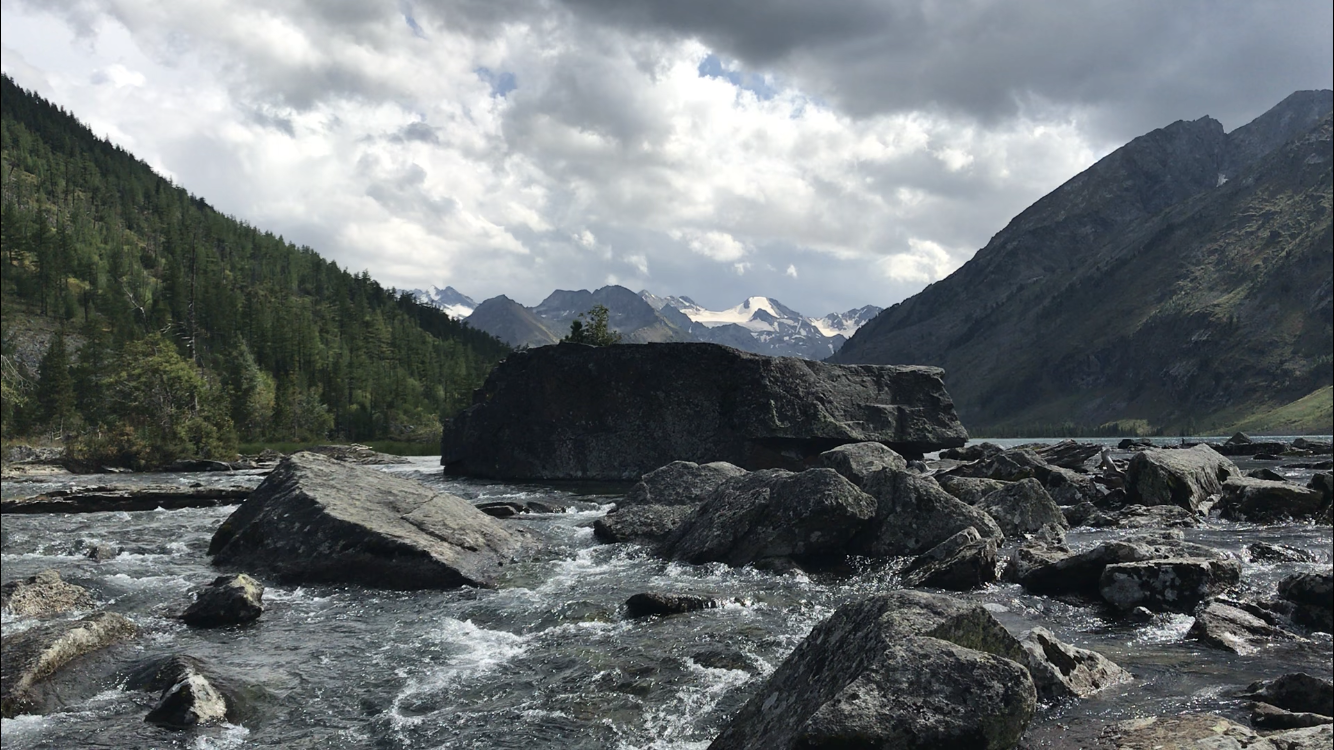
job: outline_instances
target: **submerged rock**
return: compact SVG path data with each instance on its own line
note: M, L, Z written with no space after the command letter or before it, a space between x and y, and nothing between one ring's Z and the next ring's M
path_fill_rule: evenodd
M263 612L262 602L264 586L249 575L241 574L220 576L199 593L196 601L181 614L180 619L191 627L210 628L242 624L257 619Z
M1231 461L1205 444L1185 449L1148 449L1137 454L1131 459L1127 470L1126 489L1129 503L1145 505L1176 505L1197 513L1212 497L1222 494L1222 483L1230 477L1240 476L1241 472Z
M1259 562L1313 562L1317 559L1315 555L1300 549L1286 545L1276 545L1263 542L1256 542L1247 546L1246 550L1252 561Z
M844 605L812 631L737 713L710 746L711 750L765 750L844 747L916 749L952 747L1009 748L1017 743L1036 708L1036 691L1027 668L1021 665L1027 652L984 608L949 597L902 591L870 597Z
M719 607L718 600L708 597L686 594L667 594L650 592L632 595L626 602L628 617L637 618L652 616L666 616Z
M221 723L226 720L228 711L227 703L222 693L204 676L196 672L189 672L165 690L159 700L146 716L144 721L163 727L173 729L184 729Z
M0 587L0 606L6 612L22 616L43 617L61 614L77 609L91 609L96 603L91 594L84 588L64 581L58 572L52 569L46 569L29 578L12 581Z
M943 370L911 366L835 365L792 358L766 357L706 343L652 343L598 347L564 343L510 354L492 372L470 406L444 428L441 461L451 471L474 476L521 479L635 479L676 459L700 463L727 461L747 469L800 468L820 453L845 443L873 441L887 445L908 457L963 444L967 437L942 382Z
M642 505L679 506L686 505L695 506L702 502L709 493L725 480L745 474L747 470L723 461L700 465L689 461L674 461L642 476L618 504L619 509Z
M794 473L778 469L752 472L723 482L708 498L663 544L660 553L666 557L693 563L718 562L739 566L769 558L816 558L849 553L852 541L876 515L876 501L831 469L821 468Z
M136 634L136 627L122 616L114 613L100 612L78 620L49 622L3 638L3 673L0 703L4 717L9 718L21 713L29 713L43 710L42 684L76 658L98 651Z
M994 539L983 539L974 527L969 526L915 559L903 573L903 585L910 588L931 587L957 591L966 591L994 582L997 578L997 545Z
M481 512L460 497L436 491L420 483L374 469L351 465L311 453L298 453L284 460L214 534L209 550L215 563L271 572L288 581L347 582L388 589L415 589L494 585L502 567L520 551L527 537Z
M1028 657L1025 663L1033 679L1040 698L1047 701L1086 697L1109 687L1133 681L1133 675L1097 652L1072 646L1057 639L1050 631L1039 627L1028 632L1020 642Z

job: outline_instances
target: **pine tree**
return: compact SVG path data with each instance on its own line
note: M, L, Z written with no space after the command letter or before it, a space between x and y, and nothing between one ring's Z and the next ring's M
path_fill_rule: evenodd
M70 426L75 413L75 399L69 361L63 332L57 332L51 340L39 366L39 375L35 390L35 400L38 411L38 423L63 434L66 428Z

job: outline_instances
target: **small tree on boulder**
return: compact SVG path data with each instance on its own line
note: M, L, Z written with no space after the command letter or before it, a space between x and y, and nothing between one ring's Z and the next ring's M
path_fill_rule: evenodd
M597 346L604 346L621 343L621 333L610 330L608 323L609 311L604 305L598 304L586 312L581 314L572 322L569 334L561 340L562 342L579 343Z

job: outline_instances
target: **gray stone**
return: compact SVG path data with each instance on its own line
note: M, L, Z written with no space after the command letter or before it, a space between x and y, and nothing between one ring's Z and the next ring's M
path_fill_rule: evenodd
M172 659L162 675L170 677L170 683L164 687L158 701L146 716L145 721L165 728L182 730L222 723L231 713L227 698L205 675L194 660Z
M1078 554L1070 554L1046 564L1035 564L1017 579L1028 590L1042 594L1080 594L1088 596L1098 596L1102 572L1108 565L1149 560L1176 558L1200 558L1208 560L1231 560L1229 555L1213 548L1184 541L1180 531L1164 531L1137 535L1104 543Z
M1149 449L1136 454L1128 464L1126 484L1128 500L1131 504L1152 505L1176 505L1197 513L1201 505L1222 493L1222 483L1230 477L1242 475L1235 464L1206 445L1198 445L1188 449Z
M98 651L136 634L136 627L122 616L114 613L101 612L73 621L54 621L3 638L3 672L0 705L5 718L42 710L41 685L76 658Z
M603 542L633 542L654 543L662 540L674 531L695 512L695 506L683 505L639 505L623 508L618 508L595 521L593 528L596 537Z
M1313 713L1288 711L1262 702L1258 702L1253 705L1251 718L1251 722L1254 727L1267 730L1290 729L1326 725L1334 723L1334 719L1329 716Z
M727 479L745 474L745 470L726 462L715 462L702 465L687 461L674 461L644 475L627 493L623 500L617 503L619 508L642 505L678 506L683 505L697 506L710 492Z
M1027 658L1021 645L984 608L945 596L899 591L848 603L813 630L738 712L709 747L713 750L775 750L779 748L889 747L907 750L950 747L1008 748L1016 745L1035 709L1037 695L1027 669L1019 664Z
M1187 636L1214 647L1241 655L1251 654L1277 641L1294 639L1293 635L1274 626L1253 614L1235 606L1217 601L1209 601L1195 611L1195 620Z
M1328 569L1322 572L1302 573L1291 575L1280 581L1278 588L1279 596L1296 605L1291 617L1295 622L1322 632L1334 632L1334 574Z
M1293 519L1310 519L1319 514L1327 504L1324 496L1319 490L1284 481L1275 481L1246 477L1232 477L1222 484L1222 498L1218 504L1222 517L1234 520L1268 523Z
M1292 712L1306 712L1329 716L1334 716L1334 684L1329 680L1303 673L1299 672L1285 674L1272 680L1252 683L1242 697L1260 701Z
M903 573L902 581L905 587L933 587L956 591L967 591L995 581L997 577L997 546L994 539L983 539L971 525L915 559Z
M871 475L866 481L865 491L876 499L875 521L870 536L860 548L861 553L875 557L917 555L925 552L957 533L971 526L984 538L1003 542L1004 535L994 519L985 512L967 505L948 494L934 480L905 472L882 470Z
M1100 578L1100 592L1104 600L1124 612L1142 606L1157 611L1191 612L1204 600L1236 584L1240 578L1240 564L1234 560L1215 560L1195 558L1169 558L1112 564L1105 567Z
M84 588L64 581L56 570L49 569L38 572L35 576L7 583L0 587L0 606L5 611L19 616L43 617L61 614L77 609L92 609L96 604L91 594Z
M1276 545L1263 542L1256 542L1247 546L1246 550L1251 560L1255 562L1314 562L1317 558L1312 553L1286 545Z
M1277 750L1327 750L1334 745L1334 725L1324 724L1319 726L1308 728L1289 730L1268 735L1265 739Z
M746 469L801 468L817 455L841 444L870 441L884 443L906 457L963 444L967 437L944 388L941 369L915 366L841 366L792 358L766 357L707 343L651 343L595 347L573 344L546 346L511 354L494 369L473 400L442 432L442 462L451 472L496 478L632 480L673 461L727 461Z
M1072 557L1073 553L1067 546L1040 539L1022 541L1012 552L1004 573L1005 581L1020 582L1029 578L1034 571Z
M1074 440L1064 440L1057 443L1037 448L1034 453L1050 466L1079 471L1089 459L1100 454L1102 446L1091 443L1081 443Z
M997 480L983 478L967 477L944 474L936 477L939 486L948 493L966 504L975 506L988 494L1006 487L1007 483Z
M241 574L219 576L199 593L195 601L181 614L180 619L191 627L210 628L243 624L257 619L263 612L262 602L264 586L249 575Z
M468 501L387 472L340 462L312 453L299 453L285 459L216 531L209 548L215 564L271 572L283 579L300 582L345 582L390 589L446 588L493 585L503 566L519 553L528 537L477 510Z
M1067 521L1059 508L1037 479L1030 478L1015 482L986 496L978 503L977 508L989 514L1008 538L1019 538L1026 534L1036 532L1046 526L1067 527Z
M1269 743L1249 728L1219 716L1206 714L1186 714L1168 717L1147 717L1118 722L1106 733L1106 739L1115 750L1275 750L1275 746Z
M981 478L1012 482L1028 478L1036 478L1043 482L1052 468L1031 449L1018 448L1003 451L971 464L961 466L949 472L957 476Z
M861 487L872 472L884 469L907 470L908 464L904 458L892 449L880 443L872 442L864 442L844 445L820 454L817 459L819 465L836 471L855 485Z
M758 471L725 481L710 494L707 500L666 539L659 551L664 557L695 563L719 561L736 567L775 557L811 559L850 553L853 539L863 532L876 515L876 501L831 469L820 468L794 473L779 469Z
M1087 475L1063 467L1053 466L1044 481L1045 488L1057 504L1063 506L1085 504L1095 504L1101 501L1104 493L1093 479Z
M1086 697L1109 687L1133 681L1133 676L1118 665L1095 651L1078 648L1062 642L1046 629L1039 627L1029 631L1020 641L1027 655L1026 663L1040 698L1049 701Z

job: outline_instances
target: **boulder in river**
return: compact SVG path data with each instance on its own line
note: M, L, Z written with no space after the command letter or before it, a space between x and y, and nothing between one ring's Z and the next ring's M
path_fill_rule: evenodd
M1060 509L1037 479L1027 478L1010 484L983 497L976 506L995 520L1007 538L1020 538L1025 534L1037 532L1046 526L1065 528L1068 524Z
M136 627L120 614L101 612L77 620L45 623L5 637L3 641L3 672L0 705L4 717L9 718L22 713L40 712L44 707L43 684L74 659L98 651L136 634Z
M1087 596L1098 596L1103 572L1106 567L1113 564L1176 558L1192 558L1223 561L1232 559L1228 554L1207 546L1184 541L1180 531L1148 532L1104 543L1080 553L1066 555L1045 564L1033 564L1017 578L1027 590L1042 594L1079 594Z
M951 495L968 505L976 506L984 497L992 492L1005 488L1009 484L998 480L944 474L935 477L939 486Z
M1126 489L1129 503L1145 505L1176 505L1192 511L1200 511L1201 505L1222 493L1222 483L1230 477L1242 475L1235 464L1206 445L1198 445L1191 448L1167 449L1148 449L1136 454L1131 460L1127 469Z
M626 605L629 617L636 618L651 616L666 616L716 608L720 605L717 599L703 596L687 594L670 594L651 592L634 594L627 600Z
M1334 685L1328 680L1305 673L1298 672L1285 674L1275 679L1252 683L1242 697L1263 702L1293 712L1313 713L1334 718Z
M1105 601L1124 612L1143 606L1155 611L1191 612L1203 601L1238 583L1240 576L1240 565L1235 559L1169 558L1111 564L1105 567L1100 577L1100 594Z
M46 569L29 578L12 581L0 587L0 606L6 612L22 616L43 617L61 614L77 609L90 609L96 604L91 594L84 588L64 581L58 572L52 569Z
M997 578L997 545L995 539L983 539L976 529L970 526L952 536L916 558L903 573L903 586L908 587L931 587L957 591L966 591L994 582Z
M872 442L863 442L843 445L818 455L818 461L821 466L833 469L853 483L860 487L873 472L883 469L907 470L908 466L907 461L895 451L883 444Z
M617 508L595 521L593 528L595 537L604 542L637 542L650 543L662 541L695 512L695 506L685 505L636 505L623 508Z
M680 506L688 505L695 506L702 502L709 493L725 480L745 474L746 470L732 464L721 461L701 465L688 461L675 461L647 473L628 491L622 501L618 502L618 508L643 505Z
M859 545L860 553L875 557L913 555L922 554L959 532L971 526L983 537L1001 543L1005 536L994 519L983 511L965 504L944 491L933 479L919 476L909 472L886 469L874 473L867 479L864 489L876 499L875 520L868 537Z
M1261 736L1252 729L1220 716L1207 714L1184 714L1172 716L1139 718L1123 721L1112 726L1104 736L1105 746L1121 750L1328 750L1332 734L1329 725L1305 729L1298 729Z
M1014 482L1029 478L1045 479L1052 468L1032 450L1025 447L1007 450L994 454L974 463L960 466L948 472L957 476L984 478L1009 482Z
M1207 601L1195 611L1195 621L1186 636L1208 645L1240 655L1249 655L1279 640L1292 640L1295 636L1271 624L1253 613L1231 604L1219 601Z
M1048 629L1037 627L1026 633L1021 642L1028 657L1025 663L1033 679L1040 698L1047 701L1086 697L1109 687L1133 681L1133 676L1123 668L1095 651L1078 648L1060 641Z
M145 721L168 729L185 729L222 723L228 717L228 704L225 697L204 674L193 669L183 669L172 684L165 688L158 701L145 717Z
M262 600L265 586L247 574L241 574L219 576L199 593L197 599L181 614L180 619L191 627L210 628L242 624L257 619L263 612Z
M522 550L527 536L482 513L464 499L382 471L339 462L313 453L297 453L283 460L216 532L208 549L216 564L271 572L285 580L315 582L347 582L388 589L436 589L494 585L503 566Z
M1298 623L1322 632L1334 632L1334 572L1328 570L1321 572L1314 572L1293 574L1280 581L1278 588L1279 597L1295 605L1291 618Z
M866 528L876 515L876 500L857 488L832 469L820 468L794 473L779 469L756 471L725 481L712 492L706 501L663 543L660 553L668 558L695 563L719 561L736 567L770 558L820 559L827 556L848 554L853 539Z
M1329 503L1319 490L1289 482L1237 476L1229 478L1222 486L1222 498L1218 504L1222 517L1233 520L1269 523L1285 520L1315 518Z
M469 406L444 428L441 460L449 471L474 476L517 479L583 479L630 480L678 459L700 463L726 461L747 469L806 467L819 453L846 443L871 441L886 444L907 458L965 443L967 435L943 386L943 370L931 367L828 364L794 358L760 356L708 343L651 343L597 347L574 344L546 346L511 354L494 369Z
M1036 707L1036 693L1021 646L984 608L945 596L899 591L847 603L814 629L754 694L710 745L711 750L767 750L839 747L917 749L950 747L1011 748L1018 742Z

